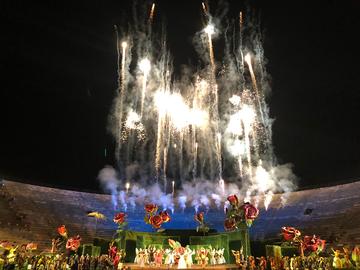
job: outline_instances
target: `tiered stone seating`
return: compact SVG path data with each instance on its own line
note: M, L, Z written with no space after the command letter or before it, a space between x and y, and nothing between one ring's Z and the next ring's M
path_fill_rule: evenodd
M80 234L84 243L91 243L94 236L107 239L111 239L116 230L116 226L111 219L115 212L109 195L80 192L36 186L9 181L3 181L3 185L0 189L0 239L19 241L36 241L43 247L50 248L51 239L57 235L56 229L59 225L66 224L70 235ZM360 181L343 185L293 192L289 194L286 204L282 206L280 194L275 195L268 209L260 209L260 216L254 223L250 231L252 238L256 240L271 239L280 239L280 226L294 226L300 228L306 234L317 234L334 245L360 243ZM165 224L165 228L193 229L197 226L193 219L194 209L187 208L184 213L175 209L172 222ZM128 222L131 229L141 231L152 231L151 227L143 222L144 213L143 206L139 205L136 209L128 208ZM224 210L212 208L206 215L206 220L214 229L223 230ZM95 220L87 216L88 211L97 211L103 213L108 219L103 221L98 221L95 236ZM261 201L259 205L263 205Z

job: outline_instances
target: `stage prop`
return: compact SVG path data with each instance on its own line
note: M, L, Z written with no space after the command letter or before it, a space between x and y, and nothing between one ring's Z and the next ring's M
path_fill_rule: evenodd
M189 231L183 232L180 230L175 231L173 230L166 230L160 233L138 232L127 230L122 232L116 242L119 249L125 249L126 253L125 262L133 263L136 255L136 248L140 249L148 248L150 245L163 250L170 248L168 241L168 239L172 239L181 243L181 246L188 247L192 250L197 250L203 247L209 249L224 249L223 256L227 263L235 263L235 259L231 254L231 250L240 250L242 247L244 256L250 256L250 242L248 229L246 225L244 224L235 231L218 233L209 233L205 235L200 234L196 231L190 232ZM195 262L195 253L192 258Z

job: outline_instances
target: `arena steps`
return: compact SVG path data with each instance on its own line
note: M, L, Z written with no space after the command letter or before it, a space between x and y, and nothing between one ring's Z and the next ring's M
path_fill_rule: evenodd
M3 181L4 185L0 190L0 240L4 236L24 239L37 242L48 249L51 244L51 239L57 236L56 228L63 224L67 226L70 236L79 234L82 238L84 243L91 243L94 237L110 239L116 231L116 226L111 219L115 212L111 203L111 196L107 195L71 191L37 186L8 181ZM285 205L282 204L281 195L275 195L268 210L260 209L260 215L250 230L251 236L256 240L280 238L280 227L285 226L296 226L306 234L316 234L336 245L343 243L349 244L359 243L360 237L360 181L355 183L323 188L293 192L289 194ZM151 230L151 227L143 222L144 213L143 206L134 209L128 208L128 221L131 228L137 230ZM207 221L216 229L222 230L224 216L223 209L212 209L206 216ZM173 223L188 229L195 228L196 224L193 219L193 209L189 209L185 216L175 211L174 217L178 215L181 219L174 219ZM97 211L102 213L108 218L97 223L96 235L94 234L95 220L86 215L91 211Z

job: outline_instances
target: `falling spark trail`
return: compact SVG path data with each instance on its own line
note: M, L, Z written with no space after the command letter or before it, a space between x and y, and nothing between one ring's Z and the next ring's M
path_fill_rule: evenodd
M252 66L251 62L251 58L249 54L248 53L245 57L245 60L249 67L249 69L253 85L256 94L257 102L258 104L261 117L262 123L265 124L264 115L263 116L263 111L260 99L260 94L258 89L256 80Z
M240 31L242 31L243 25L243 16L242 11L240 11L239 16L239 21Z
M120 109L119 121L120 135L121 137L122 129L122 121L123 109L123 105L125 94L125 89L126 77L125 79L126 72L125 68L126 60L126 54L127 44L125 41L121 43L122 49L121 70L121 77L120 102L119 111Z
M125 42L122 42L121 47L122 45L122 65L121 82L121 91L124 92L125 90L125 70L126 56L127 42L123 41Z
M243 23L243 16L242 11L240 11L239 16L239 25L240 31L239 29L240 37L240 43L239 47L241 55L242 67L244 64L244 58L242 48L242 39Z
M142 91L141 100L141 106L140 115L142 118L143 114L143 111L145 99L146 93L147 81L148 75L150 71L151 67L150 61L146 58L145 58L141 60L139 64L140 69L143 73Z
M156 176L157 182L159 177L160 161L161 158L160 153L162 137L162 136L163 116L161 111L159 111L158 116L157 136L156 147L155 166L156 172Z
M193 179L195 180L197 172L197 162L198 148L198 144L199 143L195 142L194 147L194 153L193 168Z
M209 80L210 80L211 89L214 96L214 100L212 105L213 117L215 121L214 122L213 126L214 130L215 142L215 147L217 162L219 179L222 179L221 148L221 141L219 142L219 134L222 135L219 132L219 113L218 102L219 104L218 95L218 87L216 83L215 70L215 65L213 48L212 43L212 35L214 34L215 30L213 25L209 24L204 30L208 37L209 54L211 66L211 71Z
M183 166L183 147L184 139L184 135L182 132L180 135L180 139L179 156L179 171L180 181L184 180L183 179L183 170L182 172Z
M217 157L218 163L218 170L219 176L218 174L219 179L223 181L222 178L222 170L221 153L221 140L222 138L221 133L217 133L216 150Z
M164 147L163 152L163 172L164 176L163 174L164 180L164 192L166 195L167 189L167 161L168 151L167 147Z
M225 196L225 183L223 179L221 179L219 181L219 185L223 196L224 194Z
M117 65L118 71L118 89L120 96L119 106L118 111L118 120L117 143L115 151L116 153L117 158L119 158L119 154L121 149L122 124L123 112L123 102L125 94L125 76L126 52L127 44L125 41L121 43L122 51L122 53L120 53L120 41L117 26L115 25L116 38L118 62L117 60L118 67ZM121 59L121 67L120 64L120 57Z
M247 105L243 105L243 106L240 112L241 117L244 128L244 137L246 153L248 165L249 176L251 179L252 175L252 168L251 149L250 134L252 131L252 126L255 120L256 115L252 108L251 107Z
M215 72L215 66L214 55L212 41L212 34L214 34L214 26L211 24L209 24L204 30L207 34L208 35L208 39L209 53L210 59L212 70L212 72Z
M243 171L242 158L240 153L238 156L238 160L239 170L240 176L242 179L243 175Z
M149 21L151 25L152 24L154 15L155 7L155 3L153 3L151 9L149 17Z
M207 14L207 10L204 2L202 2L202 7L205 14Z

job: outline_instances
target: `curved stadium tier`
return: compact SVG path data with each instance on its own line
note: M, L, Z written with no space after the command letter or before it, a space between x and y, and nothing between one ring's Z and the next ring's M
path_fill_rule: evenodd
M56 228L64 223L72 235L80 234L84 243L92 243L95 233L95 220L87 216L88 211L97 211L103 213L108 219L96 223L96 237L111 240L116 230L116 226L113 222L113 216L117 211L113 209L110 195L81 192L38 186L3 180L0 190L0 238L19 243L32 241L36 241L43 248L50 248L52 238L56 237ZM290 193L287 203L282 207L280 195L275 195L268 209L260 209L259 217L250 229L250 237L252 241L275 241L280 240L280 227L285 226L293 226L302 230L305 234L309 233L318 235L332 245L358 243L360 239L360 182L300 191ZM182 230L186 231L195 230L197 225L193 218L194 214L194 208L188 208L183 211L175 209L171 221L163 226L167 230ZM144 223L144 213L143 204L133 208L128 208L127 213L130 231L149 232L153 231L152 227ZM224 209L212 208L206 215L206 219L213 231L223 232Z

